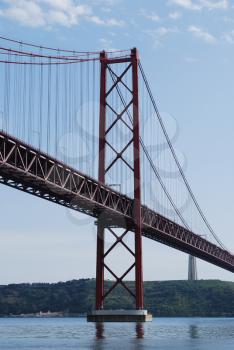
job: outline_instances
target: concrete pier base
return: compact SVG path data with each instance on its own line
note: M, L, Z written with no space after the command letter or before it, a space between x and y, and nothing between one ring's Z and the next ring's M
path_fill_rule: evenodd
M87 321L90 322L143 322L152 321L152 315L148 314L147 310L93 310L90 315L89 313L87 316Z

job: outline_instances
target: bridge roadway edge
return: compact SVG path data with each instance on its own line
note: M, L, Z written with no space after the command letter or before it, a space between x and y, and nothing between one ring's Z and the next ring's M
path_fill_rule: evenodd
M49 162L56 162L58 167L74 172L78 173L80 177L87 178L86 182L90 182L92 186L97 185L104 191L111 192L113 196L117 196L122 197L127 204L131 199L111 189L106 186L102 186L95 180L86 176L54 159L34 148L0 131L0 182L6 185L37 196L97 218L102 213L106 213L105 217L112 220L106 225L121 222L131 228L132 222L130 215L130 211L127 207L125 215L112 208L105 206L79 194L72 193L65 188L44 179L30 171L26 171L22 165L17 165L17 154L22 151L35 154L35 160L41 157ZM185 237L186 229L155 213L155 216L161 220L156 228L143 223L143 236L182 251L186 253L190 253L204 260L212 263L229 271L234 272L234 257L229 253L191 232L187 232L189 236ZM7 145L9 142L14 149L10 158L6 153ZM215 256L208 251L213 249L223 256L227 256L229 260ZM199 244L207 244L206 250L202 250L196 246ZM177 230L177 236L175 236L173 231L176 226ZM190 234L191 242L187 242ZM77 196L77 201L73 200ZM146 210L144 206L142 210ZM161 225L164 221L164 226ZM148 209L149 212L154 213Z

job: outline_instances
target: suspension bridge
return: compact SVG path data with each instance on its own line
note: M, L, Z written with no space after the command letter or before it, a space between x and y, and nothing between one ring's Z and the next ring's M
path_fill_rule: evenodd
M142 257L142 236L201 259L229 271L234 272L234 256L224 245L209 223L194 194L183 170L183 163L178 157L168 132L153 95L137 49L107 52L103 51L83 52L45 47L6 38L0 36L0 72L2 79L0 94L0 183L94 217L97 228L96 297L96 309L87 319L91 321L110 320L132 321L150 319L144 308ZM133 310L106 310L104 302L113 290L120 286L133 297L134 303ZM122 275L117 275L108 258L120 245L130 257L131 262ZM134 272L135 287L133 291L125 283L125 277ZM114 279L112 286L107 290L104 282L106 272ZM130 234L134 243L130 245L126 238ZM112 241L107 240L108 234Z

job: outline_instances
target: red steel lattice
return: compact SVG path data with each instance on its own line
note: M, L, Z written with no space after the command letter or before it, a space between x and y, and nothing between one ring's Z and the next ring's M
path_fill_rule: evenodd
M132 199L127 196L122 194L69 166L57 160L0 130L0 183L49 201L66 207L96 218L100 217L101 212L107 225L130 229L134 229L134 203ZM195 256L234 273L234 256L229 252L208 241L203 237L194 233L186 228L173 221L142 205L141 210L142 234L148 238Z
M104 51L100 57L101 66L100 89L100 115L99 138L99 181L105 185L105 176L115 165L117 161L121 161L133 172L134 190L134 205L133 209L134 213L135 253L123 242L123 237L127 234L128 230L120 237L115 233L113 228L108 227L108 231L115 235L116 241L109 250L105 254L105 226L99 219L97 225L97 257L96 280L96 309L102 309L104 305L104 300L117 285L121 284L135 299L137 309L143 309L144 305L143 298L142 254L142 238L141 215L140 156L139 117L138 82L138 53L136 49L131 50L131 57L124 62L130 62L120 75L117 75L112 68L112 64L123 63L123 60L109 59ZM118 277L105 262L106 256L116 247L119 242L134 256L134 262L125 272L121 277ZM108 135L120 120L130 131L132 135L129 141L124 145L119 152L115 147L115 145L108 140ZM131 98L127 105L122 107L122 111L116 111L114 107L109 103L107 99L117 88L120 83L130 94ZM135 267L135 294L126 286L123 280L126 276ZM106 292L104 289L104 272L105 268L117 281ZM107 145L116 155L110 164L106 164L106 149ZM127 124L123 117L130 108L133 116L133 123L132 127ZM133 145L132 159L133 157L133 165L124 157L124 153ZM113 112L115 118L107 129L107 108ZM125 76L131 70L132 83L130 88L123 80ZM115 78L107 91L107 72Z

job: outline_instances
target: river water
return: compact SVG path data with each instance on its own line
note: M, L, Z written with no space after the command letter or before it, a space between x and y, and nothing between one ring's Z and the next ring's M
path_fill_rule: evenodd
M195 350L234 350L234 318L154 318L152 322L142 324L130 323L109 323L101 324L87 323L85 318L2 318L0 321L0 350L42 349L44 350L87 349L114 350L137 349L184 350L190 349Z

